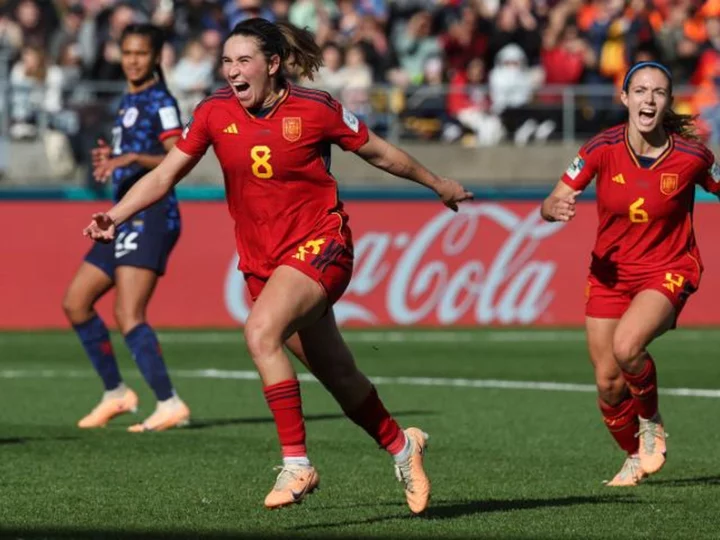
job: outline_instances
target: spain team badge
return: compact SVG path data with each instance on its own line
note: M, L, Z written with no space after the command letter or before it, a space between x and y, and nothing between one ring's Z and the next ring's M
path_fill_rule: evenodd
M283 138L290 142L295 142L300 139L302 132L302 125L300 117L284 117L282 125Z
M661 192L666 195L672 194L678 187L678 182L679 178L678 174L665 173L661 175L660 188Z

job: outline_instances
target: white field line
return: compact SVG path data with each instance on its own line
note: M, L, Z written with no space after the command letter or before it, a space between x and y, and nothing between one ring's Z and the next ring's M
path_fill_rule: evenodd
M522 381L487 379L446 378L426 377L395 377L378 376L369 378L377 385L427 386L440 387L495 389L508 390L525 390L565 392L595 393L595 385L544 381ZM97 376L91 370L0 370L0 379L54 379L93 378ZM172 377L191 379L244 380L258 381L259 377L256 371L238 370L202 369L200 370L173 370ZM720 389L674 388L662 388L658 391L662 395L689 397L720 398ZM300 381L317 383L317 381L311 374L298 374Z
M547 342L585 342L585 333L581 330L493 330L480 329L476 331L468 330L464 331L450 330L396 330L378 331L348 330L343 333L345 340L349 343L362 343L385 344L402 343L455 344L459 343L518 342L538 343ZM184 332L162 331L158 333L160 342L170 344L228 344L244 342L242 331L231 332L193 331ZM42 334L38 335L32 332L12 333L0 333L0 346L10 344L36 343L40 341L47 344L77 343L77 337L73 333ZM713 329L708 330L685 330L674 332L663 338L675 341L697 341L720 340L720 331Z

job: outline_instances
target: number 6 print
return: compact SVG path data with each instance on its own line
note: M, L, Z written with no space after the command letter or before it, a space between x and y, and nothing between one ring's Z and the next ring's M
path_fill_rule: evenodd
M645 201L644 197L640 197L629 206L629 218L631 222L636 223L645 223L649 221L649 216L647 212L641 208Z

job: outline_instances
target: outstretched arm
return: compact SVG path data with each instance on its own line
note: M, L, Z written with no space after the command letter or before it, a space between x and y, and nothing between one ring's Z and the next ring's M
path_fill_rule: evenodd
M94 214L93 220L83 233L96 240L109 241L114 238L116 226L163 198L198 162L199 158L188 155L174 146L158 166L150 171L131 187L120 201L107 212Z
M369 131L368 141L356 151L356 154L372 165L393 175L408 179L431 189L436 192L446 206L457 211L457 203L473 199L473 194L456 181L438 176L426 168L406 152Z
M557 221L569 221L575 216L576 197L583 191L576 190L561 180L560 179L551 193L543 202L541 206L541 215L545 220L550 222Z
M98 146L92 151L93 163L93 174L96 181L103 183L107 181L112 175L115 169L121 167L126 167L135 163L146 169L153 169L161 163L169 151L172 149L179 138L178 136L172 136L162 141L165 152L162 154L143 154L131 152L112 157L110 154L110 149L103 139L98 140Z

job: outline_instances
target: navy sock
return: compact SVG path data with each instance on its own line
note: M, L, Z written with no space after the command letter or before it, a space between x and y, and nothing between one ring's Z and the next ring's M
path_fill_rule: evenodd
M148 324L142 323L133 328L124 338L143 376L160 402L172 398L173 390L162 355L161 349L155 333Z
M112 390L118 387L121 382L121 378L106 325L98 315L96 315L85 323L73 326L82 344L96 371L101 377L106 390Z

